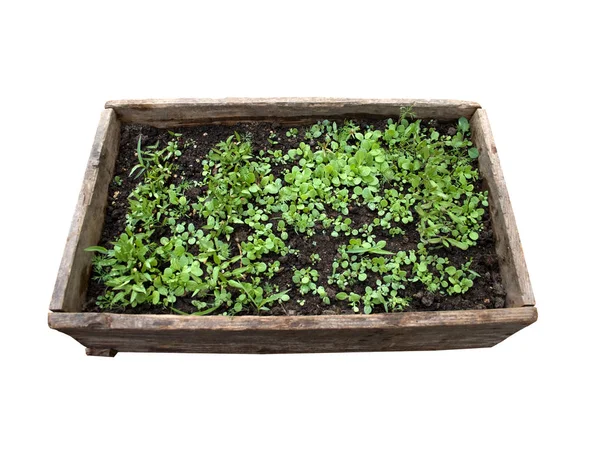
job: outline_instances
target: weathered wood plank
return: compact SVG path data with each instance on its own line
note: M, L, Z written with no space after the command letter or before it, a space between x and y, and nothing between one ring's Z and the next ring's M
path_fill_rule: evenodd
M239 317L210 316L204 317L161 315L130 315L95 313L49 313L49 326L70 335L86 346L96 348L110 348L117 351L130 352L203 352L234 353L280 353L419 350L450 349L492 346L537 320L537 309L524 308L438 312L423 312L365 315L274 317L243 316Z
M479 162L480 173L485 178L490 197L489 206L496 239L496 251L499 257L501 274L507 294L507 307L535 306L535 300L511 204L490 126L485 110L477 109L470 122L473 141L480 151Z
M122 122L143 124L159 127L191 126L212 123L232 123L253 120L272 120L283 122L303 123L313 121L319 118L338 119L349 117L385 118L398 116L399 108L410 106L418 117L445 120L455 120L462 116L470 119L479 105L474 102L451 100L372 99L318 98L227 98L225 99L184 99L162 100L120 100L107 102L105 107L114 109Z
M115 112L111 109L105 109L102 114L91 151L85 175L60 266L50 306L51 311L80 312L87 288L91 265L92 254L82 250L89 246L96 245L101 235L104 219L109 184L113 174L120 138L120 125Z

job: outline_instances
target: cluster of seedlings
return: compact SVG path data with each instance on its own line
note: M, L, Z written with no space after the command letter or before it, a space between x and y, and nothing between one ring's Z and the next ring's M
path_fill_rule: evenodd
M129 206L124 232L107 248L97 246L86 249L95 252L94 277L105 289L97 298L99 308L116 311L148 304L164 307L167 312L186 313L174 307L178 298L190 298L194 315L260 313L292 300L302 305L307 294L320 298L324 305L344 301L356 313L403 311L412 299L405 291L409 284L420 284L423 290L446 296L462 294L471 288L479 275L470 268L471 262L455 263L439 254L439 248L456 248L464 252L477 244L487 203L487 192L477 189L478 172L474 161L479 155L469 138L469 123L464 117L457 121L453 135L441 135L439 131L416 120L405 109L397 120L389 119L385 127L360 126L354 122L320 121L301 133L296 127L287 129L285 137L270 133L267 145L256 147L251 136L236 133L212 148L205 157L196 159L201 176L176 175L177 161L183 152L194 151L195 141L170 131L170 142L143 147L141 137L137 147L137 161L129 176L139 182L128 197ZM315 268L323 257L314 241L304 267L282 262L300 251L289 243L297 235L311 243L317 234L338 242L336 255L326 273ZM411 249L391 250L390 242L405 235L408 225L417 230L420 241ZM351 217L351 208L364 208L374 218L358 225ZM282 286L272 280L284 271L290 272L289 285ZM283 149L279 139L293 139L295 148ZM243 227L244 238L235 237ZM119 185L123 180L115 176L114 183Z

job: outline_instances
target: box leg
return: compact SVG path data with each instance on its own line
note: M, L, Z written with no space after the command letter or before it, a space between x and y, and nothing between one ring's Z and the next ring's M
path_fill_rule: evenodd
M118 351L113 349L107 348L86 348L86 355L91 356L113 357L117 354Z

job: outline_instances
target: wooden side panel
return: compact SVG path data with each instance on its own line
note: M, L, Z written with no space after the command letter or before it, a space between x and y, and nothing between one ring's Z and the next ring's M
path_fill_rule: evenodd
M507 293L507 307L532 306L536 304L512 208L493 137L486 112L482 109L478 109L473 116L470 123L474 143L480 151L479 162L480 172L487 182L490 198L490 211L496 239L496 249L500 262L500 270Z
M476 109L480 107L477 103L457 100L418 100L396 99L290 98L227 98L225 99L184 99L162 100L120 100L107 102L105 107L114 109L122 122L144 124L162 128L168 127L197 125L211 123L232 123L253 120L273 120L282 122L305 123L313 121L319 118L340 119L348 117L365 117L380 118L397 117L400 107L411 106L417 117L445 120L455 120L462 116L470 119Z
M212 316L203 317L160 315L131 315L95 313L49 313L49 326L72 336L84 345L97 351L150 352L241 353L289 353L424 350L469 348L493 346L537 319L537 311L534 307L492 310L401 313L391 314L281 317L234 317Z
M51 311L76 312L81 310L87 288L91 265L92 253L82 251L89 246L96 245L100 238L104 221L109 182L112 178L120 139L120 125L114 110L106 109L102 114L93 144L78 201L60 266L50 306Z

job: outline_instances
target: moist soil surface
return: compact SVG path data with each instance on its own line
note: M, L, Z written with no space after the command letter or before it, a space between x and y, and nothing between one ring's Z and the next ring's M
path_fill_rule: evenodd
M405 296L414 298L403 311L429 311L503 308L505 304L505 291L502 284L489 212L486 208L481 232L476 246L463 251L455 247L435 249L429 252L448 259L457 265L472 259L471 269L480 275L466 293L450 296L425 290L421 283L406 283ZM330 305L324 304L320 297L310 294L302 295L295 289L292 280L293 268L313 267L320 273L319 284L324 285L330 297L335 298L336 288L327 283L327 277L331 272L332 263L336 257L338 245L347 244L349 237L342 236L335 238L330 235L330 231L322 234L322 228L318 224L313 237L289 232L288 246L299 249L298 255L290 254L285 256L263 257L263 261L279 260L283 269L269 282L279 285L281 291L290 289L291 300L272 307L270 311L263 311L260 315L310 315L354 313L347 301L332 299ZM278 148L286 150L298 147L309 127L298 126L298 137L286 137L286 132L290 127L276 123L251 122L232 125L211 125L170 129L170 131L184 134L182 138L195 140L195 147L186 148L176 162L178 167L172 180L176 185L182 177L189 179L200 179L203 175L201 161L214 146L236 132L251 136L255 150L269 147L268 138L271 132L277 133ZM158 139L162 148L174 137L166 130L142 125L123 125L121 131L120 148L114 175L121 178L120 186L111 181L102 237L98 245L110 248L125 228L125 218L129 208L128 197L140 180L129 176L130 171L138 162L136 148L141 134L143 147L155 144ZM414 223L404 225L405 235L391 237L383 228L375 227L376 237L387 241L386 250L394 251L416 249L420 239ZM106 287L94 279L91 275L84 312L110 312L95 305L97 297L103 294ZM356 227L373 220L377 214L364 206L352 206L349 215ZM143 304L134 308L109 310L116 313L149 314L170 314L172 310L159 306ZM452 124L423 120L427 125L435 128L442 134L452 134L456 132ZM195 298L182 297L173 306L177 309L191 313L198 310L190 303ZM237 242L245 240L250 229L244 225L237 227L231 239ZM385 128L386 121L358 121L362 126L373 125L379 129ZM317 247L322 260L312 265L308 255L315 252ZM194 201L201 192L192 188L186 192L187 199ZM199 228L205 224L196 216L187 220ZM273 173L277 176L286 167L273 165ZM383 307L375 306L372 313L384 312ZM254 311L243 311L237 315L255 314ZM302 306L296 299L306 300ZM329 211L334 218L335 211ZM359 287L355 292L362 293Z

